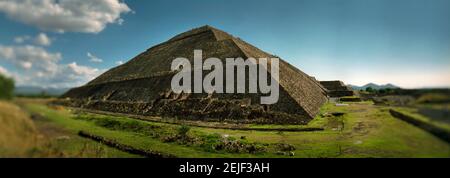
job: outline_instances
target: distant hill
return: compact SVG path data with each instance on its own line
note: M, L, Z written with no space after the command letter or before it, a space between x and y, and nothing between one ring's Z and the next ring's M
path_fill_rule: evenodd
M43 94L53 96L58 96L64 94L67 90L68 92L69 88L48 88L33 86L16 86L14 93L17 95L38 95Z
M353 90L366 90L366 88L370 87L377 90L384 89L386 89L391 88L389 89L401 88L392 84L378 85L379 84L370 83L368 84L367 84L363 86L349 85Z

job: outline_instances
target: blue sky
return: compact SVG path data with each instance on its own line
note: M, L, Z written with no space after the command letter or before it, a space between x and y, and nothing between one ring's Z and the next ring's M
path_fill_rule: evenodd
M329 80L338 79L350 84L362 85L371 82L382 84L391 83L407 88L422 87L450 87L450 1L446 0L286 0L279 1L273 0L160 0L145 1L141 0L111 1L98 0L94 1L60 0L45 0L34 2L27 0L8 1L0 0L0 71L15 78L19 85L40 85L60 87L69 87L81 85L108 69L128 60L152 46L165 41L177 34L202 25L208 24L232 34L266 51L277 55L307 73L321 80ZM59 6L59 11L66 11L73 15L52 13L49 4ZM20 11L20 7L34 7L34 10Z

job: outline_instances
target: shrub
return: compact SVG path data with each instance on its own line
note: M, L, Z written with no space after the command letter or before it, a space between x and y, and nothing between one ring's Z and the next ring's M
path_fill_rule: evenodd
M202 144L200 145L205 151L210 152L221 152L221 151L229 153L249 153L253 154L263 152L265 152L267 146L259 143L256 143L250 142L244 139L239 140L233 137L228 136L226 137L216 133L212 134L202 136Z
M13 98L14 94L14 81L11 79L4 76L0 74L0 99L8 99L8 100Z
M377 91L371 87L367 87L366 90L366 92L373 93Z
M177 132L178 130L178 135L182 137L187 137L188 132L190 131L190 127L186 125L182 125L178 128Z
M293 146L293 145L285 143L279 143L275 145L278 150L284 152L293 151L297 149Z

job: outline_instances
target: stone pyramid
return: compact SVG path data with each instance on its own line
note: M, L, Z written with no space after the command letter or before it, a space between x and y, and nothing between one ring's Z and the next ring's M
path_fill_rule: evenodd
M189 120L238 122L239 123L286 123L305 124L315 117L321 106L327 101L325 89L315 80L295 67L280 59L279 64L279 80L280 90L278 103L270 105L261 105L259 99L263 94L257 93L233 94L182 93L178 94L171 92L171 80L175 73L170 70L172 60L178 57L184 57L193 61L193 51L197 49L203 50L203 60L212 57L221 59L242 57L244 59L251 57L258 59L275 57L225 32L209 26L204 26L180 34L167 41L150 48L126 63L111 69L85 85L71 90L64 94L58 102L64 105L81 108L119 113L149 116L158 116Z
M337 97L352 96L354 95L354 91L348 86L343 83L342 81L336 80L334 81L321 81L319 82L327 91L328 96L331 97Z

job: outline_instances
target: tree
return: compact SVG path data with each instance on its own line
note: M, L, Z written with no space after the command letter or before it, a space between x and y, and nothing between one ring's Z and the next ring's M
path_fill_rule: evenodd
M371 87L367 87L366 90L366 92L372 93L376 91Z
M11 79L4 76L0 74L0 99L12 99L14 95L14 81Z
M386 88L385 90L387 94L392 94L394 91L394 89L390 88Z

